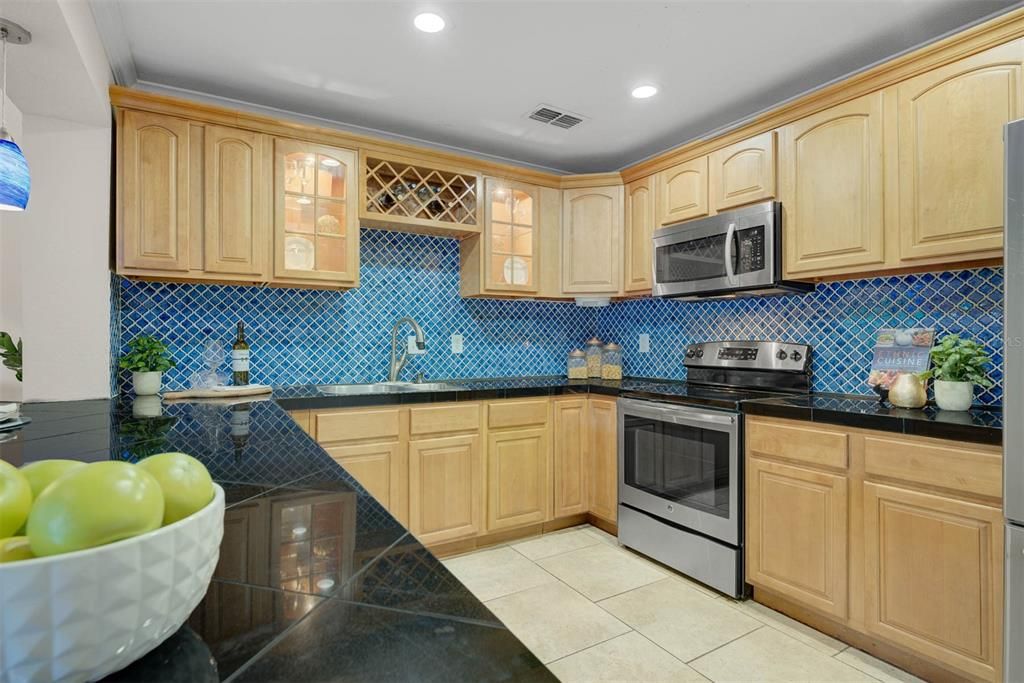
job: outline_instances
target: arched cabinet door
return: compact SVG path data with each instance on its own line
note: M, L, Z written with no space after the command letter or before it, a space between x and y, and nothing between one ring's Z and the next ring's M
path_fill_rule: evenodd
M301 281L348 286L357 286L359 274L359 228L357 207L353 203L357 190L357 156L355 151L278 138L274 144L274 273L276 280Z
M770 131L716 150L709 157L710 189L713 210L718 211L773 198L775 194L776 184L775 151L775 131Z
M847 102L794 122L780 129L779 168L784 237L784 269L787 277L802 278L862 271L883 265L886 259L883 152L883 94L878 92Z
M703 156L677 165L663 171L658 176L658 194L659 200L658 221L661 226L708 215L709 211L708 194L708 156Z
M120 269L138 269L186 272L189 268L189 121L178 118L130 110L123 112L120 140L122 153L119 173L121 181L119 263Z
M244 130L212 125L206 127L204 149L204 224L204 272L251 276L255 279L265 279L268 271L269 221L268 180L265 175L267 135Z
M652 237L655 226L655 178L650 176L628 184L625 189L625 250L624 292L632 292L650 290L652 286Z
M1001 256L1003 225L1003 125L1024 115L1022 84L1024 41L1017 40L912 78L896 86L898 122L900 258L905 261L962 259L966 256Z
M623 214L622 210L623 186L582 188L565 190L563 197L563 233L562 264L563 292L567 294L618 294L621 290Z

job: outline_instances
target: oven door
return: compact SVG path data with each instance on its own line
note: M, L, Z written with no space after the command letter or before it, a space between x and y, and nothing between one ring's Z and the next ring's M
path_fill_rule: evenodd
M653 239L653 296L676 297L698 294L716 294L753 289L770 288L781 278L778 267L778 229L780 225L778 203L771 202L703 219L691 221L657 230Z
M631 399L618 399L618 436L619 502L726 543L738 546L740 535L739 485L739 415L734 413Z

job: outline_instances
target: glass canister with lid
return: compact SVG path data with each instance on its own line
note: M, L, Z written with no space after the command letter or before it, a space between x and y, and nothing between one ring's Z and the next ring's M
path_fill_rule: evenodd
M588 374L586 354L582 350L576 349L569 353L567 360L567 375L569 379L588 379Z
M623 375L622 370L622 347L614 342L610 342L604 347L602 355L602 363L601 378L607 380L621 380Z
M586 342L585 349L587 372L588 377L593 378L600 378L602 374L603 343L595 337Z

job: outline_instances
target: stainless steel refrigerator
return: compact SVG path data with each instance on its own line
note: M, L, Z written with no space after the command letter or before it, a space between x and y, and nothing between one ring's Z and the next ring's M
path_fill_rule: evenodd
M1012 682L1024 681L1024 420L1021 415L1024 411L1024 119L1007 124L1004 135L1005 154L1004 317L1004 506L1006 517L1004 651L1005 663L1004 680Z

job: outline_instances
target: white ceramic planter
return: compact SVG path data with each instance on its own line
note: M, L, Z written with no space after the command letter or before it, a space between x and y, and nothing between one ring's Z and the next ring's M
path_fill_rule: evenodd
M973 382L957 381L935 380L934 387L935 401L940 409L952 411L964 411L969 410L972 404L974 395L974 386Z
M148 396L158 394L161 386L162 378L162 372L156 371L151 372L132 372L133 387L134 391L137 396Z
M215 485L215 497L205 508L173 524L122 541L70 553L0 564L0 683L78 683L97 680L132 663L164 641L180 627L203 598L218 561L223 530L225 499L222 487Z

